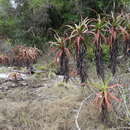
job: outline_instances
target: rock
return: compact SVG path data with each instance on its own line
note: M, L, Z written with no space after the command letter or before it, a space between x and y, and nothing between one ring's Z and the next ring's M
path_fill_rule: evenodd
M18 85L17 84L13 82L8 81L2 84L2 90L7 90L11 88L16 88Z
M23 86L27 86L28 84L25 82L24 82L19 83Z
M57 82L62 82L64 80L64 76L57 76L57 80L56 78Z
M3 91L5 91L9 90L9 87L8 86L5 86L1 87L2 92Z
M13 88L17 87L17 84L13 83L12 83L10 87Z
M120 60L124 58L124 55L120 55L122 56L118 56L117 59L118 60Z

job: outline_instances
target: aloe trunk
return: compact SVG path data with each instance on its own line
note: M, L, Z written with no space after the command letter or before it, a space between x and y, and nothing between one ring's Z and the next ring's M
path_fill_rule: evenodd
M101 77L104 82L104 69L103 58L102 60L103 54L102 49L103 48L97 47L95 51L95 55L96 69L98 77Z
M101 121L105 124L109 123L108 122L108 115L109 117L108 112L107 105L105 101L105 98L103 98L103 101L101 105Z
M64 80L67 82L69 78L69 70L68 63L69 65L69 60L67 56L64 51L63 52L60 58L60 68L59 73L60 75L64 75Z
M82 44L79 49L80 50L76 50L76 54L77 68L78 73L80 77L81 83L84 83L87 79L88 75L87 77L87 71L86 73L87 68L86 59L85 60L86 54L86 49L84 45Z
M116 39L112 44L112 46L110 48L110 55L111 69L113 75L114 75L116 71L117 63L118 49L118 42Z
M124 54L125 56L129 56L130 54L130 39L126 39L128 40L125 40L124 50Z

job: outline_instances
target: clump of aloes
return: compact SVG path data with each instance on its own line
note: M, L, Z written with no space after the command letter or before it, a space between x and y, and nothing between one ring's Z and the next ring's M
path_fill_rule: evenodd
M106 82L98 86L96 86L99 90L98 94L97 92L96 95L96 96L94 100L94 104L100 109L101 113L101 118L103 121L106 120L107 116L107 112L111 111L113 107L112 106L112 101L114 100L118 102L119 102L123 101L115 96L114 95L112 92L113 89L117 87L121 87L123 85L118 84L108 85L108 82Z
M110 55L111 69L113 75L115 74L116 70L117 63L118 49L118 37L120 33L120 28L124 22L124 20L122 16L123 15L114 16L114 14L112 13L110 18L109 21L109 28L108 33L109 31L108 43L110 47Z
M56 54L55 59L57 64L58 62L60 66L59 71L58 73L57 71L57 74L62 75L64 75L64 78L66 82L68 81L69 77L69 70L68 66L70 53L69 49L67 47L67 38L63 37L60 37L58 34L54 35L55 41L56 42L50 42L51 44L51 48L52 46Z
M106 18L101 19L100 14L97 19L92 19L93 23L92 22L90 26L89 26L91 31L88 32L93 35L93 39L92 43L93 42L95 46L95 57L96 65L97 75L102 78L103 82L104 80L104 71L103 58L103 54L101 45L104 43L106 43L106 38L105 36L107 28L108 30L108 25L105 19Z
M5 65L9 65L10 63L10 57L6 55L2 55L4 54L0 55L0 64Z
M41 54L41 51L39 49L31 47L21 46L16 46L16 47L12 49L13 54L14 52L14 57L12 57L12 64L18 66L25 66L29 67L33 64L36 63Z
M72 45L72 46L75 50L76 57L77 67L77 71L80 76L81 82L81 83L85 82L86 78L87 80L87 75L86 68L87 70L85 58L86 54L87 46L86 48L85 39L85 35L88 31L88 25L90 21L88 18L83 19L85 20L80 20L82 21L78 23L80 24L75 24L71 26L72 25L67 25L68 29L69 28L71 35L70 33L70 38L73 44Z

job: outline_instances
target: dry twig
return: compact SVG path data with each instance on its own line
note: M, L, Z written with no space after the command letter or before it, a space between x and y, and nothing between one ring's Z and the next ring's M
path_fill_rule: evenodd
M94 93L90 95L83 100L80 104L80 106L75 117L75 122L77 129L77 130L81 130L81 129L78 122L79 115L81 111L82 107L87 100L94 95L96 94Z

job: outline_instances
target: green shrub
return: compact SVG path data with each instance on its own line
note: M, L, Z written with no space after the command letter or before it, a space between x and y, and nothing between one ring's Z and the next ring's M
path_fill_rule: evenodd
M93 61L95 59L95 55L92 47L88 47L87 50L87 59L91 61Z
M103 52L103 60L105 63L109 63L110 57L109 52L110 50L108 45L103 44L102 46Z

